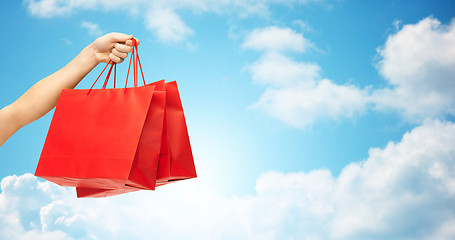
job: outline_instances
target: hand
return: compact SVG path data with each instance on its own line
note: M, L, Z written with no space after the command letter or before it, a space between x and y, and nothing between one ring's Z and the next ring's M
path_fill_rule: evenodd
M128 57L128 53L132 51L132 43L133 35L129 35L121 33L109 33L95 40L92 44L92 46L95 52L95 58L98 63L103 62L109 62L110 60L118 64L119 63L123 62L124 59ZM140 40L136 39L138 45Z

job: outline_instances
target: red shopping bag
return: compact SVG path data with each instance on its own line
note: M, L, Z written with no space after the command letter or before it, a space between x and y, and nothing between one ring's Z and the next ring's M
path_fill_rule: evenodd
M197 177L188 134L183 109L175 80L174 82L166 83L165 87L166 97L166 104L160 150L160 154L157 173L156 186L160 186L168 183L174 181ZM139 190L142 188L126 185L121 188L116 188L110 189L77 187L77 193L78 197L102 197L111 196ZM159 93L164 87L164 80L153 83L147 86L155 86L155 94Z
M149 172L156 172L159 155L159 149L147 149L143 146L145 140L141 138L149 111L154 88L153 86L147 86L129 89L125 93L124 89L107 89L93 90L89 95L87 90L64 90L60 96L35 174L35 175L64 186L85 186L105 188L120 186L127 183L129 176L133 176L132 182L142 186L153 187L155 180L146 179L147 174L140 174L144 171ZM139 165L142 169L132 169L133 165L142 155L146 156L155 155L156 163L151 163L144 166ZM162 127L155 126L158 128L154 130L157 139L161 142Z
M188 134L187 128L182 105L176 82L172 82L166 83L166 107L161 150L158 171L157 182L163 183L197 177Z
M155 189L157 169L160 153L164 114L165 94L154 94L155 85L129 88L113 89L105 89L114 63L112 64L104 85L103 89L77 90L63 90L58 102L36 171L35 175L64 186L70 186L84 188L120 189L126 185L137 188ZM137 71L135 71L134 83L137 87ZM134 60L136 65L139 59L138 55Z
M86 186L80 186L76 187L78 197L106 197L139 190L143 189L154 190L156 181L157 169L160 154L161 142L165 108L166 94L164 90L165 87L164 80L162 80L146 86L148 87L153 87L155 91L153 95L148 114L145 120L144 126L140 141L142 148L153 148L153 154L148 156L141 155L141 152L138 152L132 166L134 170L141 165L143 166L149 164L151 165L150 171L144 174L144 172L132 171L129 179L131 180L143 177L148 179L154 183L152 186L147 186L135 184L131 181L119 186L107 188L92 186L94 187Z

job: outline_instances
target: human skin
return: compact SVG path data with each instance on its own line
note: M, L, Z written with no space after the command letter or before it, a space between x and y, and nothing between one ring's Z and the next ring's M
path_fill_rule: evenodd
M70 62L65 66L54 73L41 80L36 83L14 102L0 110L0 147L17 131L24 126L42 117L56 106L60 94L63 89L72 89L94 68L100 63L112 61L116 63L121 63L128 55L132 50L132 42L133 36L121 33L109 33L97 39L92 43L86 47Z

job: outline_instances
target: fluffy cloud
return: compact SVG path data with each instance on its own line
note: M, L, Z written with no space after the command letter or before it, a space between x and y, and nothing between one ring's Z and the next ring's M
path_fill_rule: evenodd
M94 0L96 1L88 0L23 0L24 5L26 6L29 13L33 16L43 18L48 18L57 17L68 16L72 14L78 10L96 10L100 9L105 10L122 10L130 12L137 12L139 6L147 2L148 1L142 0L129 1L127 0Z
M390 84L389 88L378 90L373 94L379 109L393 109L403 113L406 118L421 120L427 117L439 117L448 114L455 115L455 66L455 20L446 26L434 18L428 17L415 24L404 25L398 32L389 36L385 44L378 51L379 56L378 69L381 74Z
M271 116L276 118L298 129L303 129L311 125L318 120L331 119L338 119L342 117L349 118L353 117L361 113L365 110L367 96L366 92L352 85L337 85L329 80L326 79L318 81L314 86L308 86L301 84L289 87L279 88L278 89L270 88L264 92L259 101L252 105L253 108L260 109L264 111Z
M44 18L48 18L58 16L63 16L70 13L72 11L72 7L69 1L68 2L64 1L52 0L43 0L39 1L31 0L24 0L24 4L26 5L28 10L31 15Z
M60 0L22 0L31 15L36 17L45 18L68 16L78 11L87 10L124 11L134 15L140 14L144 16L144 20L146 27L152 31L157 38L166 43L172 44L186 41L193 34L193 30L182 20L178 12L182 10L189 10L195 13L212 12L210 13L224 14L242 17L257 16L268 16L270 5L282 5L291 6L295 4L305 4L321 2L320 0L294 0L290 1L274 0L250 0L246 1L238 0L226 0L222 1L206 0L191 0L187 1L173 0L154 0L150 1L146 0L70 0L66 1Z
M99 25L96 24L88 21L82 21L81 26L86 29L87 29L90 34L96 36L98 36L102 34L102 32L99 28Z
M2 226L0 230L0 239L73 239L67 233L58 230L56 231L46 228L46 214L43 210L53 203L54 199L63 199L70 196L66 189L57 187L51 183L45 182L38 182L36 178L29 173L19 177L15 176L10 176L3 179L1 183L2 192L0 195L0 225Z
M193 35L193 30L186 25L174 11L165 8L153 7L146 15L145 21L146 27L156 33L157 36L161 41L171 43L176 43L181 42L189 36Z
M290 6L296 4L306 4L324 2L323 0L236 0L225 0L221 1L211 0L189 0L185 1L175 0L92 0L23 0L24 4L32 15L38 17L50 17L63 16L76 10L96 9L101 8L107 10L114 10L137 9L138 6L144 7L150 3L154 5L159 5L163 7L174 9L188 9L197 12L234 13L238 15L261 14L268 11L268 6L275 4L286 5Z
M258 50L262 50L272 52L283 52L288 50L297 52L301 53L311 46L311 43L300 34L289 28L280 28L275 26L272 26L261 29L254 29L251 34L248 35L243 44L243 47L246 48Z
M455 238L455 206L455 144L455 123L436 121L427 122L404 135L400 142L390 142L384 149L370 148L369 156L365 161L352 163L344 168L337 178L327 170L316 170L306 173L301 172L293 173L268 172L262 175L256 182L256 193L250 196L225 197L210 189L202 188L192 180L169 185L154 192L143 191L102 199L76 199L74 192L47 182L40 182L30 174L6 177L1 182L2 192L0 196L0 239L201 239L415 239L427 239L446 240Z
M367 239L403 239L407 238L416 239L425 239L434 233L451 225L455 216L455 209L453 203L455 196L455 148L451 144L455 139L455 124L448 122L430 121L404 135L400 143L390 143L383 149L374 148L369 150L369 157L364 163L353 163L344 168L337 181L333 196L336 201L335 205L337 210L331 224L332 234L337 237L360 236L365 232L372 235ZM447 237L433 238L428 239L449 239L454 236L442 230Z
M314 63L296 61L286 54L290 52L302 53L308 49L313 48L313 44L302 35L289 28L281 28L273 26L268 28L255 29L247 36L242 46L247 49L258 50L264 52L259 60L247 66L248 71L252 74L252 78L255 82L268 87L258 101L252 107L263 111L272 116L294 127L303 129L322 119L334 119L354 117L366 109L369 99L368 92L353 85L338 85L327 79L323 79L320 75L321 68Z
M439 118L455 114L455 55L455 19L449 25L443 25L436 19L430 17L422 20L416 24L405 25L395 33L389 36L385 44L378 49L378 55L377 68L388 84L386 88L376 89L368 88L362 89L350 84L339 85L320 76L321 69L316 63L300 62L291 58L289 53L301 53L315 46L302 35L288 28L269 27L260 29L255 29L246 37L242 46L247 49L262 51L263 55L255 62L247 66L254 82L265 85L267 89L257 102L252 106L294 127L303 129L317 121L327 119L351 118L360 114L371 108L378 111L396 111L409 121L421 123L426 118Z
M267 53L254 63L249 65L248 68L252 75L252 79L257 83L268 86L279 87L296 86L294 85L303 84L309 87L313 87L315 84L317 79L320 79L320 68L317 64L305 62L299 62L281 54L271 53Z

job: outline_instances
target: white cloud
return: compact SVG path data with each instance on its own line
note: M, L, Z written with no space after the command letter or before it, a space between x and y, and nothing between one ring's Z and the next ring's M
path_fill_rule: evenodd
M81 26L86 29L88 30L89 34L96 36L98 36L102 35L103 32L99 29L99 25L88 21L82 21Z
M453 239L455 218L455 144L455 123L434 120L427 122L404 135L399 143L390 142L384 149L370 148L369 157L363 162L352 163L344 168L337 178L327 170L316 170L306 173L289 173L271 172L263 174L257 181L255 195L226 197L216 193L215 189L204 189L197 181L191 180L168 185L153 192L142 191L103 199L76 199L74 192L47 182L39 182L30 174L6 177L2 181L0 199L0 239L200 239L411 239Z
M299 20L301 19L297 19L292 22L293 25L298 27L302 30L300 31L306 32L310 32L314 31L314 30L309 23L310 22Z
M379 58L378 69L381 74L390 84L389 88L377 90L373 95L379 109L393 109L399 111L407 118L421 121L427 117L440 117L448 114L455 115L455 20L446 26L434 18L428 17L415 24L404 25L398 32L389 36L386 42L378 51Z
M72 45L71 39L70 41L68 38L62 38L63 41L68 45Z
M264 111L269 115L278 119L298 129L304 129L319 120L338 119L343 117L351 118L365 111L368 97L366 91L360 89L352 85L339 85L335 84L329 80L324 79L319 81L314 86L308 86L300 84L288 87L276 88L270 88L266 90L258 101L251 106Z
M450 122L428 121L423 125L404 135L400 143L389 143L385 149L372 148L369 152L369 157L364 163L353 163L344 168L337 181L333 197L337 200L336 206L337 212L334 216L331 228L334 236L344 237L357 235L363 232L369 232L374 235L386 236L393 232L396 237L383 237L383 239L418 239L423 239L444 225L447 221L452 222L455 217L455 209L452 203L455 198L455 148L452 144L455 140L455 124ZM422 224L427 225L422 229Z
M42 217L40 213L40 209L44 208L55 199L68 195L68 191L51 183L45 182L38 182L36 178L30 174L26 174L21 176L11 176L4 178L1 182L2 193L0 195L0 239L72 239L68 234L62 231L43 231L42 227Z
M146 27L152 31L161 41L174 44L175 43L184 42L193 34L193 30L182 20L178 12L182 10L189 10L196 14L207 12L219 14L224 14L244 18L254 16L268 16L270 5L280 5L291 6L297 4L307 4L321 1L317 0L294 0L290 1L274 0L225 0L221 1L209 0L190 0L186 1L174 0L74 0L23 0L24 4L32 16L46 18L68 16L80 10L87 10L124 11L134 15L143 15Z
M455 239L455 219L450 219L443 223L433 235L426 239L445 239L443 240Z
M312 43L302 35L288 28L269 27L261 29L255 29L246 37L242 46L247 49L261 50L263 54L258 60L247 66L254 82L262 84L268 87L257 103L253 106L294 127L303 129L317 121L327 119L351 118L358 115L371 108L377 111L385 111L394 110L410 122L421 122L427 118L442 118L448 115L455 115L455 19L448 25L441 24L437 19L430 17L422 20L416 24L405 25L395 33L390 35L385 43L378 51L379 59L377 63L377 67L380 73L386 80L389 86L378 89L365 88L361 89L353 85L346 84L340 85L326 79L322 80L320 75L321 69L316 63L296 61L290 57L288 53L301 53L308 49L315 49ZM396 27L401 26L398 20L392 24Z
M26 6L29 12L32 16L44 18L60 17L64 16L68 16L72 14L78 10L105 10L109 11L114 10L120 10L125 11L131 13L137 13L140 5L143 5L149 1L145 0L137 0L133 1L125 0L23 0L24 5Z
M71 1L48 0L34 1L36 0L24 0L24 3L27 7L30 14L34 16L45 18L47 18L59 16L64 16L71 13L73 6L71 5Z
M245 41L242 46L245 48L263 51L274 52L281 52L290 51L302 53L311 46L310 42L300 34L289 28L280 28L276 26L270 26L270 27L255 29L246 37Z
M175 12L169 9L158 7L153 7L147 14L145 20L146 27L154 32L156 35L162 42L175 43L181 42L186 39L194 33L193 30L186 25Z
M247 70L252 74L252 78L255 82L268 87L256 103L252 107L263 111L269 115L282 121L296 128L303 129L322 119L328 119L351 118L365 111L369 100L368 92L353 85L338 85L327 79L320 78L320 66L314 63L296 61L286 54L290 52L303 53L306 49L313 48L313 44L302 35L289 28L281 28L274 26L260 29L254 29L246 38L242 46L248 49L260 50L264 53L257 61L247 66Z
M258 60L247 67L247 69L251 72L253 80L257 83L264 85L269 85L277 87L284 86L294 86L298 84L303 84L309 87L311 87L315 85L316 80L320 79L320 68L317 64L305 62L298 62L288 57L281 54L270 53L266 53Z

